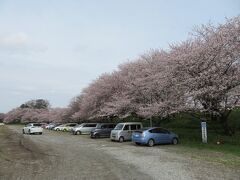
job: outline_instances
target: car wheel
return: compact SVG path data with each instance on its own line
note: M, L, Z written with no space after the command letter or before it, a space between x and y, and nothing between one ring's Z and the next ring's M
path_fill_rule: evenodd
M25 134L24 128L22 131L23 134Z
M42 132L39 132L40 135L42 135Z
M81 135L81 131L76 131L75 135L76 134L77 135Z
M121 136L119 139L119 141L120 143L124 142L124 138Z
M137 142L134 143L137 145L141 145L141 143Z
M30 128L28 131L28 134L31 134Z
M95 134L95 138L100 138L100 134Z
M173 145L177 145L178 143L178 139L177 138L173 138L172 143Z
M152 139L151 138L148 142L148 146L150 147L154 146L154 140Z

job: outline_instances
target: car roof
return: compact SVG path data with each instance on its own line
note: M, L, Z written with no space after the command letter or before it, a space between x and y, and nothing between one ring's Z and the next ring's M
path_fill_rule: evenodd
M106 124L117 124L115 123L97 123L101 125Z
M141 130L149 130L158 128L161 129L169 131L170 130L160 127L145 127L140 129Z
M81 123L84 124L99 124L97 123Z
M143 124L140 122L125 122L121 123L117 123L120 124L131 124L129 125L134 124Z

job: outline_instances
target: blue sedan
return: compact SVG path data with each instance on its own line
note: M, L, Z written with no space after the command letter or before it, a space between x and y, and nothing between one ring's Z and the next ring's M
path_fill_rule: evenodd
M156 144L168 144L170 143L175 145L176 144L179 142L178 135L165 129L158 127L153 127L151 128L143 128L139 130L133 132L132 137L132 142L134 142L138 145L143 144L145 144L151 147L155 145Z

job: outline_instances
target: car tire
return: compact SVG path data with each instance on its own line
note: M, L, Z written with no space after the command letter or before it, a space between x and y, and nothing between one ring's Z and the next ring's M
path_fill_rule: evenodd
M56 131L60 131L61 130L57 128Z
M31 130L29 128L28 133L29 134L31 134Z
M141 143L137 142L134 143L137 145L141 145Z
M42 135L42 132L39 132L40 135Z
M124 142L124 137L120 136L122 137L119 137L119 141L120 143Z
M76 130L75 135L81 135L81 131L77 131Z
M173 145L177 145L179 142L177 138L173 138L172 143Z
M23 134L25 134L24 128L22 131Z
M148 143L146 144L150 147L154 146L154 140L153 139L149 139Z
M100 134L95 134L95 138L98 138L96 139L100 138Z

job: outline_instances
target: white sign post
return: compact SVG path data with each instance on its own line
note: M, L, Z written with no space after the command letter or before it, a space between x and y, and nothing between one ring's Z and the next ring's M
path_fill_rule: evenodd
M206 122L201 122L202 138L202 141L203 143L207 143L207 127Z

